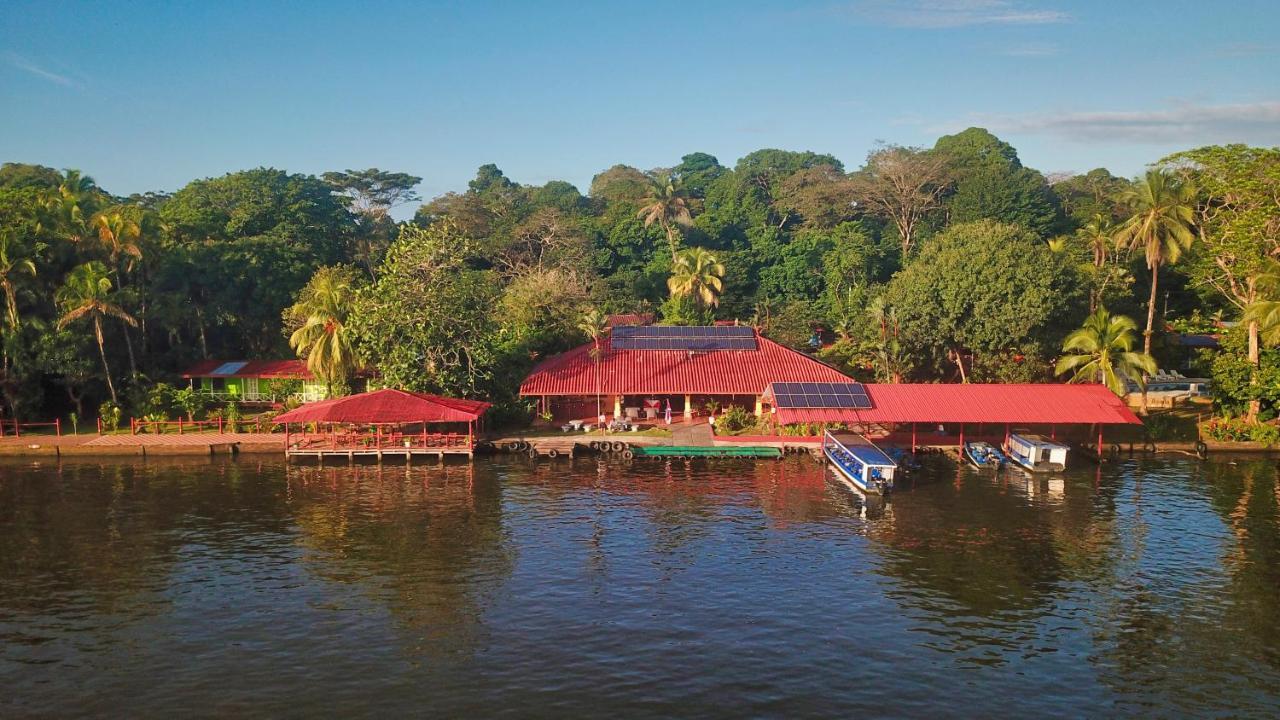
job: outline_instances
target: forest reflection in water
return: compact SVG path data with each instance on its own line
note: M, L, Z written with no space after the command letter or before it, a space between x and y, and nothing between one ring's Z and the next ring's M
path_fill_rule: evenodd
M1057 478L980 473L939 458L886 502L863 500L811 461L531 462L503 457L439 466L297 466L248 457L208 462L5 463L0 473L0 679L11 692L0 703L4 715L128 712L154 715L194 707L198 714L410 711L430 706L442 714L593 714L606 705L624 714L809 715L858 710L967 715L1000 713L1015 692L1024 711L1063 714L1172 714L1226 710L1249 716L1274 710L1280 674L1280 512L1274 459L1131 460L1100 468L1086 464Z

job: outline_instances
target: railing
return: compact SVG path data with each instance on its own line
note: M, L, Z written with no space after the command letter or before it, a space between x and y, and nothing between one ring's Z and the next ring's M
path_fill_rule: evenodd
M234 393L223 391L212 391L197 388L199 395L216 400L247 402L284 402L290 399L296 399L304 403L327 399L327 394L323 391L306 391L284 394L275 394L260 392L246 392Z
M161 420L131 419L130 424L131 435L149 432L153 434L197 432L206 431L244 433L271 433L276 425L269 421L263 422L261 418L243 419L232 421L220 418L210 420L194 421L181 418L177 420Z
M290 442L290 449L307 450L358 451L365 450L394 449L470 449L473 445L472 436L466 434L450 433L401 433L338 432L327 434L316 434L298 435L296 441Z
M0 437L10 434L16 437L20 437L24 429L28 431L35 430L41 428L53 428L55 435L59 437L62 435L61 429L60 418L50 422L20 422L15 419L4 420L0 418Z

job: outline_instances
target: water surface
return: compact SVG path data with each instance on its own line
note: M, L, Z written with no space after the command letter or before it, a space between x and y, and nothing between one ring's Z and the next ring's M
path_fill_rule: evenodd
M507 457L441 466L300 467L246 456L236 460L128 463L6 463L0 469L0 716L385 715L555 717L587 716L794 717L871 714L909 717L1275 715L1280 708L1280 495L1274 459L1129 460L1100 469L1086 464L1056 479L1029 481L1019 473L993 476L939 461L884 503L863 501L812 461L530 461Z

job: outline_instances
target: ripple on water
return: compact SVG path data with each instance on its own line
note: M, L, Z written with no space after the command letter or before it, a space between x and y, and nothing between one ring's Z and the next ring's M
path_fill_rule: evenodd
M469 466L289 468L272 461L26 464L0 467L0 675L3 715L172 714L178 708L203 715L417 714L502 716L663 715L710 717L894 714L903 716L1084 715L1273 714L1280 685L1280 529L1274 461L1129 460L1048 480L977 473L940 462L885 503L854 496L809 460L603 463L591 458L535 464L498 457Z

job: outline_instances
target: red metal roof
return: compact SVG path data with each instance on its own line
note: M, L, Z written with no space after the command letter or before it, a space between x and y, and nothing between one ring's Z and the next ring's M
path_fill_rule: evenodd
M227 378L254 377L272 379L313 379L312 375L302 360L292 359L290 360L263 360L241 361L210 360L202 361L192 366L182 373L182 378L220 377ZM228 372L216 372L224 366L239 366Z
M777 409L775 417L780 424L811 422L891 423L1092 424L1142 424L1123 401L1104 386L1093 384L867 384L866 389L873 405L872 409Z
M613 395L686 394L709 395L761 395L771 382L850 382L849 378L828 365L762 337L758 337L758 350L721 350L706 352L655 350L613 350L606 339L602 344L603 352L599 362L600 378L599 393ZM594 395L597 391L594 359L590 356L591 344L587 344L548 359L536 366L520 387L520 395Z
M276 417L273 422L284 423L330 422L340 423L402 423L469 422L479 419L489 407L491 403L423 394L394 389L383 389L370 392L310 403Z

